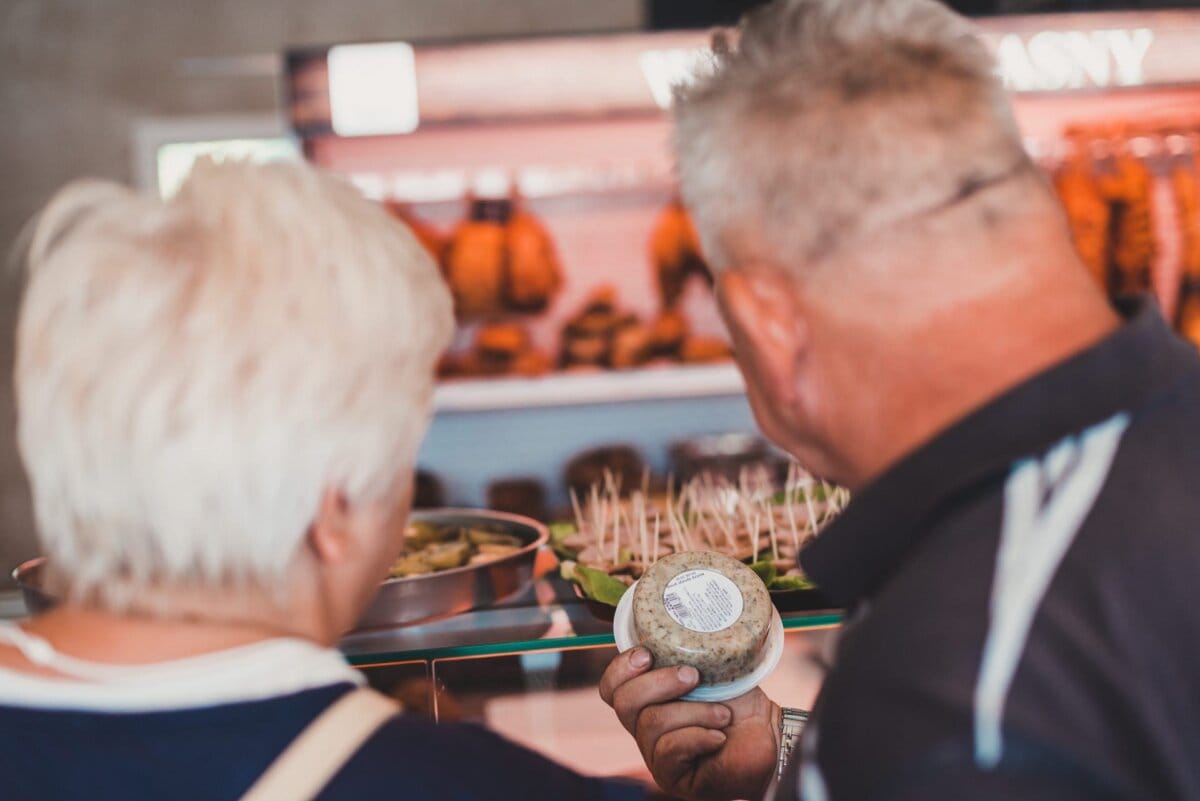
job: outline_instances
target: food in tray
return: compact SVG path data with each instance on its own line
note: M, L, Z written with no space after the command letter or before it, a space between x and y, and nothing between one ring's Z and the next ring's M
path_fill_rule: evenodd
M406 552L391 565L389 575L393 578L408 578L475 564L481 564L511 555L521 550L523 542L514 535L490 529L485 523L465 527L441 524L428 521L412 521L406 529L404 537Z
M483 326L479 329L476 338L476 344L482 355L489 358L506 359L528 348L530 343L528 334L522 326L512 323Z
M1185 159L1179 157L1171 164L1170 175L1172 191L1179 219L1181 238L1181 264L1184 281L1200 282L1200 170L1193 156Z
M619 327L612 336L609 359L612 367L616 369L622 369L634 367L645 363L649 360L651 353L651 332L650 327L635 323Z
M703 363L729 359L731 354L727 343L717 338L691 335L686 317L677 310L668 310L649 323L644 323L635 315L619 309L613 288L601 285L585 302L581 309L564 324L559 362L563 368L594 367L620 369L642 366L659 359L672 362Z
M606 476L614 477L618 494L625 495L633 488L634 477L643 475L646 469L644 460L637 448L626 444L612 444L592 448L578 453L571 458L565 470L565 483L569 490L586 496L592 486L605 486Z
M1065 133L1070 153L1054 173L1054 184L1068 217L1077 251L1103 288L1115 295L1152 290L1154 268L1159 249L1155 228L1155 180L1149 166L1132 151L1129 138L1118 129L1071 127Z
M544 485L534 477L512 477L497 480L490 483L487 488L488 508L497 511L520 515L542 521L547 520L546 497Z
M1123 294L1149 291L1152 287L1152 272L1157 251L1154 223L1153 177L1145 164L1130 152L1120 152L1114 160L1111 173L1102 177L1101 185L1108 195L1114 214L1112 224L1115 232L1112 254L1113 293Z
M696 436L672 442L669 448L669 462L672 473L682 481L687 481L706 473L714 476L721 476L729 481L736 482L744 469L766 469L773 475L778 475L787 465L789 461L782 453L770 447L766 441L756 435L742 432L725 433Z
M757 663L768 634L773 615L773 607L766 588L760 578L742 562L712 551L680 552L663 558L647 569L633 589L632 619L636 640L652 653L655 667L690 665L697 669L703 684L715 684L733 681L747 675Z
M1082 148L1062 164L1054 177L1054 185L1068 218L1076 250L1098 284L1107 291L1108 283L1108 258L1111 213L1108 202L1096 183L1090 162Z
M771 592L814 589L796 561L802 546L843 509L850 498L848 491L817 481L793 463L782 491L777 492L766 469L744 469L737 484L707 473L688 482L675 492L669 479L665 494L650 495L648 476L643 478L642 488L622 498L619 479L609 471L600 485L593 484L581 500L575 490L571 491L575 522L552 527L551 542L562 560L562 575L577 584L585 597L611 605L619 601L625 590L660 560L677 553L716 552L748 565Z
M507 269L504 295L507 306L516 311L535 312L545 309L562 284L562 270L552 239L540 221L527 211L518 208L512 215L506 227L507 241Z
M413 505L413 509L426 509L437 508L445 506L444 491L440 478L434 473L428 470L418 469L415 474Z
M612 366L611 358L614 339L620 330L638 324L635 316L618 312L614 290L608 286L601 286L591 294L577 313L565 322L562 335L559 364L566 368L581 365L603 367Z
M684 363L693 364L701 364L719 362L727 360L731 357L731 351L729 345L721 339L714 337L693 336L686 339L681 346L680 358Z
M1099 283L1111 295L1153 291L1165 316L1173 321L1177 330L1200 346L1200 183L1197 152L1199 139L1190 120L1166 117L1153 120L1112 120L1096 124L1074 125L1065 128L1062 158L1051 166L1055 187L1067 213L1077 251ZM1181 274L1175 287L1176 270Z
M457 225L446 251L445 275L453 296L456 312L461 320L497 313L502 310L506 268L504 223L509 212L498 210L502 201L474 201L470 218Z
M551 367L550 357L534 348L525 328L520 323L508 322L480 326L476 332L473 345L469 350L445 356L439 366L439 375L444 378L459 376L516 376L533 377L545 374Z
M529 376L541 375L550 369L549 357L535 349L525 328L516 322L481 326L476 337L476 350L481 374L500 375L511 374Z
M459 318L469 319L507 311L538 312L546 307L562 284L562 270L553 241L542 223L513 197L476 198L471 201L468 219L457 225L446 251L445 273L452 292Z
M669 358L675 358L679 355L688 332L687 320L679 311L665 311L651 324L651 351L654 356Z
M1177 330L1200 347L1200 176L1194 156L1184 159L1177 159L1171 167L1171 183L1181 230L1181 265L1183 273L1175 315L1175 325Z
M560 359L563 368L571 368L583 366L590 367L605 367L610 349L610 340L606 335L577 335L564 339Z
M662 305L664 309L674 308L682 296L688 279L693 275L700 275L711 283L711 273L701 255L698 236L690 217L679 198L674 198L661 213L653 229L651 240L651 257L656 273Z

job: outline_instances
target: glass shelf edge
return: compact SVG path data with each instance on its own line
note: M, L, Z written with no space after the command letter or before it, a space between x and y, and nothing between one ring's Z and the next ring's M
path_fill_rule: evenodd
M391 652L382 651L374 654L358 654L346 656L347 661L354 667L375 667L394 663L482 657L543 651L558 651L609 645L614 643L613 636L608 633L524 641L494 643ZM783 617L784 628L789 631L824 628L840 624L843 618L841 612L815 615Z

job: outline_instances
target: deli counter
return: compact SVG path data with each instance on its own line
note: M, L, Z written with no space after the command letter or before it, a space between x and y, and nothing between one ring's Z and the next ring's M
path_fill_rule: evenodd
M454 294L460 327L437 393L437 413L420 457L437 504L499 508L556 521L573 519L569 490L587 493L579 467L597 459L662 484L693 467L681 453L706 450L729 475L746 466L745 444L714 446L725 435L748 438L755 430L739 375L729 356L699 243L678 199L669 148L672 87L708 64L708 33L673 32L454 44L377 43L310 49L288 53L289 120L306 159L342 174L412 227L440 263ZM1200 13L1158 12L992 18L979 22L1010 92L1028 150L1060 195L1080 256L1109 293L1151 291L1168 320L1200 345ZM532 586L515 600L415 627L350 635L342 648L373 680L440 719L473 718L587 773L645 775L636 747L595 694L596 680L615 651L610 627L564 578L552 554L542 553ZM836 608L785 611L786 654L767 686L768 694L800 707L811 702L820 684L841 617Z
M459 333L440 367L434 419L419 458L418 507L496 510L529 518L544 529L523 568L482 595L408 618L401 611L431 600L437 591L414 593L345 638L340 649L374 686L399 699L410 712L442 720L476 720L585 774L646 776L637 748L596 693L597 678L616 652L610 611L570 568L580 554L553 547L552 538L583 529L603 487L616 509L630 497L665 496L670 509L689 481L708 482L715 497L754 496L771 522L770 538L747 520L754 564L767 552L791 572L800 543L793 506L816 501L836 508L839 491L805 476L759 438L711 291L711 277L694 230L678 198L669 147L672 88L709 63L706 32L669 32L463 43L345 43L287 52L285 86L289 135L305 159L343 176L410 228L441 267L455 299ZM1200 342L1200 11L991 18L979 22L1012 97L1027 147L1061 197L1078 251L1098 282L1110 292L1149 291L1182 334ZM778 604L786 634L781 666L764 684L769 695L797 707L813 701L829 663L842 612L818 601ZM646 551L646 514L639 523L613 529L614 563ZM799 526L807 538L829 519L824 510ZM424 575L419 571L389 580L397 588Z

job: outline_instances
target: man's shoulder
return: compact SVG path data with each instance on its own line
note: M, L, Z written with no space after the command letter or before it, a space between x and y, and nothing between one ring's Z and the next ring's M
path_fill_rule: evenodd
M826 682L820 723L823 761L838 785L865 788L869 779L840 771L837 758L849 750L871 754L880 772L900 771L920 754L976 743L980 722L989 720L987 663L1008 664L998 719L1004 738L1024 737L1046 750L1102 767L1108 779L1136 784L1135 777L1155 773L1155 761L1191 729L1196 709L1190 667L1200 660L1200 615L1191 614L1190 589L1200 568L1200 539L1194 532L1200 513L1200 380L1191 374L1143 408L1132 410L1108 469L1080 509L1082 517L1054 532L1047 511L1068 495L1084 496L1072 482L1042 483L1029 524L1005 530L1011 472L999 473L964 490L936 509L915 549L850 617L835 669ZM1068 475L1077 465L1059 465L1041 476ZM1096 456L1080 447L1080 460ZM1049 547L1062 532L1058 550Z
M1195 521L1200 519L1200 369L1185 374L1175 385L1140 408L1130 412L1130 418L1103 485L1079 531L1076 544L1093 576L1104 576L1106 565L1145 586L1158 570L1172 570L1172 562L1191 561L1200 565L1200 538L1194 537ZM1135 568L1145 572L1140 576L1130 571Z

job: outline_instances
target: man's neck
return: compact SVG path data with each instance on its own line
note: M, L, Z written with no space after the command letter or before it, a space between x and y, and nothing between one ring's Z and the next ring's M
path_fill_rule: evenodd
M1079 290L1056 293L1052 287L1037 287L1035 292L1014 294L966 306L904 337L903 353L916 355L898 358L890 372L894 389L866 402L876 405L872 418L880 422L861 439L851 438L854 448L847 461L853 466L853 483L861 487L962 418L1008 390L1099 342L1121 325L1119 317L1097 292Z

